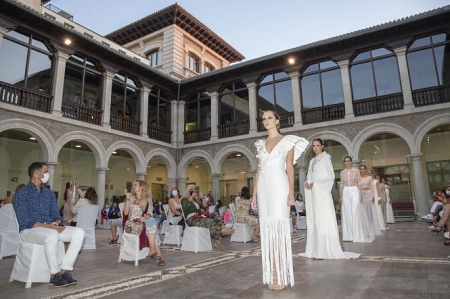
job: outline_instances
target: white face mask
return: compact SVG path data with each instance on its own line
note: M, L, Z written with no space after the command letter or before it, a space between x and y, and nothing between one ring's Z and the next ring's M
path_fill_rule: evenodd
M450 190L448 190L447 189L446 194L450 196Z
M173 195L171 196L177 196L178 193L177 190L172 190L171 194Z
M42 183L45 184L48 182L49 178L49 173L44 173L44 177L42 178L41 179Z
M139 192L139 188L138 187L134 187L133 190L135 193Z

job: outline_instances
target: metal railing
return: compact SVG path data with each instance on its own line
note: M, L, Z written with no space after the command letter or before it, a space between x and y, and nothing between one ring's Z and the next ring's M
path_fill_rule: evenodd
M219 138L224 138L248 134L250 129L250 125L248 119L243 121L226 124L218 125L218 132Z
M322 122L330 121L339 119L343 119L345 116L345 107L344 103L339 104L327 106L302 110L302 123L306 125L307 124Z
M100 125L101 123L102 110L96 109L75 103L67 101L62 101L62 105L61 110L63 117L65 117L93 124Z
M360 116L373 114L385 112L398 110L402 110L404 105L403 96L400 92L397 94L393 94L386 96L379 97L361 100L353 101L353 107L355 116Z
M53 96L39 92L21 87L0 82L0 102L6 103L30 109L43 112L50 113Z
M283 128L290 127L294 126L294 112L291 112L287 113L279 114L280 118L280 129ZM258 132L264 131L265 130L264 126L262 122L262 118L257 118L257 126Z
M210 140L211 134L211 128L206 128L202 129L198 129L190 131L187 131L183 132L184 136L184 142L185 144L198 142Z
M441 87L434 87L420 90L416 90L412 92L413 102L416 107L443 103L450 102L450 86L445 86Z
M139 135L140 131L140 122L135 120L130 119L122 116L112 115L110 117L110 122L111 128L117 130L137 135Z
M161 141L168 143L171 143L171 136L172 132L167 130L153 126L148 126L148 134L149 138Z

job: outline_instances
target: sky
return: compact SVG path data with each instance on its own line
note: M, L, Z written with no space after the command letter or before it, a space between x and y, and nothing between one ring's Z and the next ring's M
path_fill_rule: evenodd
M51 0L49 3L73 15L73 21L101 35L105 35L169 6L176 2L238 51L246 57L245 61L257 58L318 41L393 21L445 6L450 5L450 0L292 0L175 0L76 0Z

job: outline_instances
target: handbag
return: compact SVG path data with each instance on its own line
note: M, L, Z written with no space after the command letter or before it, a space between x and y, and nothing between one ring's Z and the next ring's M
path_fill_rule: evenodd
M172 215L174 216L170 217L169 222L170 225L176 225L181 221L182 217L181 215L179 216Z

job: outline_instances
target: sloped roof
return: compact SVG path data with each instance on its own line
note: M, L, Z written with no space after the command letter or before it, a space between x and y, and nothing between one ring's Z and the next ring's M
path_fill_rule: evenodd
M245 57L206 26L196 18L176 3L172 5L143 18L104 36L120 45L126 44L171 25L176 25L183 29L202 43L231 63L243 60Z

